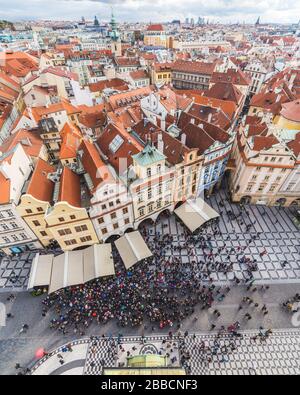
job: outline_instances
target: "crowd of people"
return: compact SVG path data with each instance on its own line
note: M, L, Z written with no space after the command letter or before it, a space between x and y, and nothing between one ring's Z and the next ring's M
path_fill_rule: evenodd
M50 326L66 334L70 332L83 336L93 321L103 326L110 320L115 320L120 327L138 327L142 325L152 330L175 327L178 331L183 320L194 313L197 305L203 310L212 308L214 302L222 302L233 286L240 284L251 286L254 280L253 273L257 268L256 262L246 250L260 234L254 230L250 233L250 237L245 246L228 247L226 243L230 236L226 235L221 246L212 243L217 236L222 236L217 219L204 226L195 234L189 234L184 227L181 234L176 235L155 233L152 228L146 226L140 230L154 257L141 262L127 272L116 250L112 250L116 267L116 277L94 280L87 284L69 287L48 296L43 301L44 306L42 314L46 316L49 309L53 309L56 313L56 317L51 320ZM245 231L251 229L254 224L244 219L243 215L248 213L242 207L239 214L233 214L230 210L225 213L231 220L239 221L240 226L245 226ZM231 273L231 284L222 287L214 284L214 275L218 272L225 274ZM243 277L237 277L234 271L234 264L238 264ZM189 257L188 261L182 261L182 250ZM250 312L245 312L245 319L252 319ZM220 316L220 312L214 312L216 319Z

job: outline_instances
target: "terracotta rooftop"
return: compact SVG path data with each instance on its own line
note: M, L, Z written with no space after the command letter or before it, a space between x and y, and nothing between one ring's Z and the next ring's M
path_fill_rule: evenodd
M48 179L48 175L55 172L55 167L49 164L42 159L38 159L35 168L31 177L29 185L27 189L26 194L33 196L36 199L43 202L51 202L52 200L54 188L54 183Z
M196 62L184 61L177 61L173 63L173 71L185 72L186 73L195 74L212 75L215 69L215 63Z
M80 145L82 139L82 135L79 129L72 125L72 126L67 123L66 123L60 133L60 134L62 138L61 147L59 157L62 160L67 159L76 158L77 152Z
M298 99L291 102L284 103L282 104L282 108L280 112L280 116L281 115L286 119L296 123L300 122L300 99Z
M130 73L130 77L134 80L139 80L149 78L149 77L146 72L145 70L138 70L134 71Z
M81 159L84 168L91 178L95 189L100 183L104 182L108 182L113 180L113 176L106 165L102 160L98 151L95 145L87 140L83 140L80 146L80 148L83 152Z
M201 120L203 120L209 123L211 123L225 130L226 130L230 127L231 123L229 118L228 117L220 108L216 108L211 106L194 104L190 109L189 108L188 114Z
M259 151L267 150L273 147L274 145L279 143L278 139L273 135L269 135L271 136L254 136L253 139L253 150L256 151L261 152Z
M124 88L128 89L128 85L124 80L117 78L115 78L113 79L101 81L95 83L89 84L89 88L91 92L100 92L108 88L115 88L117 91L121 86L124 90Z
M179 119L178 126L186 136L186 145L190 148L198 148L199 154L203 154L215 141L225 144L229 139L229 135L222 129L214 125L202 120L198 120L188 114L183 112ZM192 121L194 118L194 123Z
M178 140L170 135L169 133L162 130L158 127L154 125L150 122L144 119L132 127L132 130L142 139L145 145L149 138L157 149L159 148L158 139L160 134L163 142L163 154L167 157L167 161L171 164L174 165L182 162L185 154L189 153L191 150L186 145L182 144L180 140Z
M21 129L6 139L0 147L0 152L6 153L13 148L18 144L21 144L25 152L29 157L34 158L38 158L41 152L43 142L39 136L35 133L33 133L25 129Z
M129 134L121 125L117 125L109 124L101 135L97 141L98 145L103 153L107 156L109 163L113 166L117 173L121 173L125 171L132 163L132 155L136 154L143 150L144 147ZM115 141L118 141L118 145L114 144ZM116 148L112 149L114 145Z
M10 188L11 182L10 184L10 179L6 179L0 170L0 204L5 204L9 202L10 200Z
M147 27L147 31L164 31L164 28L162 24L152 24Z
M286 144L288 145L288 147L293 151L296 157L298 157L300 154L300 130L296 135L295 139Z
M230 82L235 85L243 85L247 86L251 83L249 79L240 69L236 70L232 69L228 69L226 73L216 72L213 73L211 78L210 83L225 82Z
M233 102L239 105L242 99L242 94L237 87L236 87L231 83L216 82L207 92L206 95L213 98L224 100L228 100Z
M66 202L70 205L77 208L81 208L81 192L80 177L67 167L64 167L61 177L60 182L60 188L58 202Z

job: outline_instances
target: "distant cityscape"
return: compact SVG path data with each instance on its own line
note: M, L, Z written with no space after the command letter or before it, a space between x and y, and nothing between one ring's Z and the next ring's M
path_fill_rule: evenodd
M221 23L214 17L197 15L162 23L149 18L149 22L120 22L116 6L107 22L97 14L92 19L81 16L76 20L0 20L0 307L5 308L6 325L0 331L0 371L9 374L141 374L141 368L151 369L151 374L299 374L300 334L298 329L300 262L300 23L268 23L264 15L257 15L252 23L239 22ZM8 358L4 344L9 338L13 351ZM14 340L24 335L24 347Z

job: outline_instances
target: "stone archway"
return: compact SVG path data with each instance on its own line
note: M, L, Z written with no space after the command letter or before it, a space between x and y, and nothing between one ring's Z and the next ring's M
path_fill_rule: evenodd
M157 216L155 222L156 222L161 219L170 217L172 214L171 210L167 209L165 209L161 211Z
M177 202L174 208L174 211L181 206L184 202L185 201L180 201L178 202Z
M284 206L287 200L286 198L281 198L277 200L276 200L274 205L277 206Z
M124 232L124 234L127 233L133 232L134 230L135 229L131 226L127 228L126 229Z
M295 200L291 202L290 206L295 207L300 207L300 198L296 199Z
M246 204L250 204L251 202L251 196L244 196L240 199L240 203L246 205Z
M105 243L112 243L117 240L120 236L121 235L112 235L108 237L104 242Z

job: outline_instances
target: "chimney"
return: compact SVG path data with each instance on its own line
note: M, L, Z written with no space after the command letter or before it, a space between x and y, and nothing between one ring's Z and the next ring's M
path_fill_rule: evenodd
M181 142L184 146L186 143L186 134L184 133L182 133L181 138Z
M158 136L157 148L162 154L164 151L164 141L163 143L162 133L159 133Z
M211 123L212 117L212 113L210 112L208 116L208 121L206 122Z
M191 118L190 122L191 124L195 124L195 119L193 118Z

